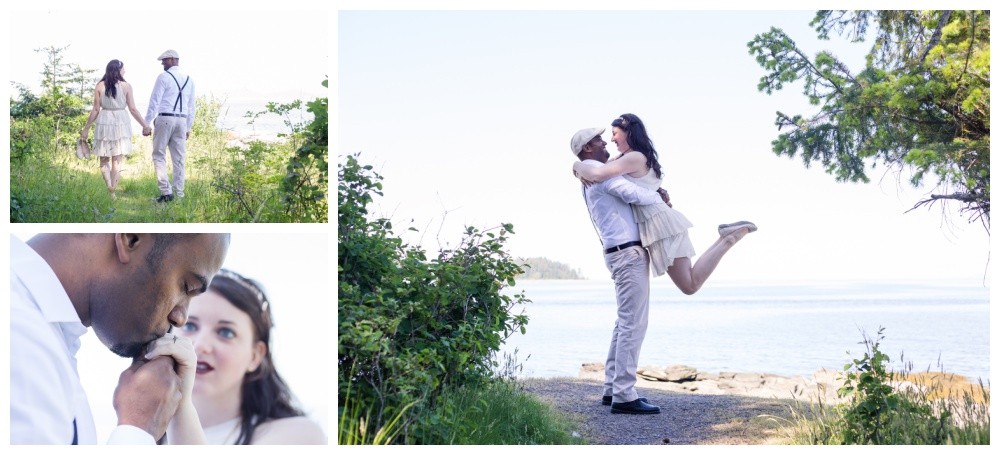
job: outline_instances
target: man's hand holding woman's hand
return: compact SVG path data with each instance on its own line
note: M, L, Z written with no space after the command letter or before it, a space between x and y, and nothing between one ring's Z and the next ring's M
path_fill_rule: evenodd
M174 369L174 361L168 357L158 357L149 361L137 359L120 376L113 398L113 404L118 417L118 425L129 425L137 427L147 432L155 439L161 438L166 431L167 426L177 410L182 398L181 381Z
M114 396L114 406L119 417L119 425L132 425L147 431L157 440L166 432L167 426L176 413L190 404L197 363L197 357L191 340L168 333L148 345L145 354L139 358L120 376L119 383Z

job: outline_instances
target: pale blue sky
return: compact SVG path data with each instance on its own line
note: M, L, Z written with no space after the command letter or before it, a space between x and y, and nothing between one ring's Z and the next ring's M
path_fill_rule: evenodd
M769 143L778 136L774 112L811 113L798 84L768 97L755 88L763 71L748 53L746 43L772 26L784 29L810 54L829 48L855 69L860 68L867 45L850 45L840 38L820 43L808 24L814 11L341 11L338 16L339 116L338 155L358 152L384 176L384 193L375 212L392 218L398 233L412 225L423 232L403 236L435 252L439 245L455 245L464 224L485 227L512 222L516 233L508 248L514 256L544 256L580 268L588 278L608 279L599 244L571 170L570 136L581 127L603 126L622 113L631 112L643 119L664 165L664 187L670 191L675 206L695 224L690 233L699 254L716 238L717 224L747 219L761 227L735 247L718 268L712 281L928 280L943 279L983 284L988 270L989 239L980 225L970 225L949 206L946 221L939 206L903 214L929 188L915 189L880 170L872 171L870 185L839 183L816 166L806 170L800 161L774 156ZM617 153L607 131L610 153Z

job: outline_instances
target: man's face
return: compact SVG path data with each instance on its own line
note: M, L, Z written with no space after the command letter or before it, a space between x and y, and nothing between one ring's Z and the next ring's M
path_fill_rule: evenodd
M166 334L171 326L180 327L186 322L188 305L191 298L206 291L209 283L221 267L228 248L228 238L222 234L203 234L177 240L167 248L158 264L148 264L146 260L154 240L149 236L144 237L146 244L139 247L129 262L123 265L121 274L115 278L98 283L91 289L91 324L97 337L116 354L125 357L134 357L141 352L145 344Z
M173 66L176 66L176 59L170 58L166 58L161 60L161 63L165 71L166 70L167 70Z
M591 159L603 162L606 162L610 156L606 148L607 143L603 140L601 136L597 136L584 145L584 152L589 153Z

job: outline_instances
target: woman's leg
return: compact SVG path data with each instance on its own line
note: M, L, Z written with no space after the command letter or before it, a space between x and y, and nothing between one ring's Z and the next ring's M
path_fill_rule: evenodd
M691 295L698 291L715 269L727 251L749 232L749 228L744 228L724 237L720 237L702 256L692 267L688 257L675 258L673 264L667 269L667 273L678 288L686 295Z
M120 181L121 163L125 155L117 155L112 158L111 172L112 178L112 186L114 190L117 190L119 181Z
M100 159L100 165L101 173L105 181L109 191L113 193L113 186L111 170L111 158L102 156Z

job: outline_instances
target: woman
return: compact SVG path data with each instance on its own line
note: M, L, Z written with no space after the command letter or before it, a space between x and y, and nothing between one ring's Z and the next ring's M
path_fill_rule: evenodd
M692 267L690 258L696 253L687 231L693 225L680 213L665 202L660 204L632 207L639 228L641 241L649 252L651 264L655 277L667 273L675 284L684 294L691 295L698 291L714 270L725 253L747 233L756 231L757 227L752 223L745 221L719 226L719 238ZM639 185L651 190L658 190L662 182L662 174L658 156L642 122L636 115L627 113L612 121L613 139L621 155L602 166L595 167L579 162L573 163L574 174L581 178L585 184L602 181L621 175Z
M270 303L258 284L224 268L212 281L208 292L191 299L187 322L179 333L179 342L174 342L169 334L157 341L146 358L171 354L178 362L182 383L182 403L168 429L168 441L172 444L327 444L323 430L292 404L291 392L276 370L272 359L269 340L272 324Z
M132 152L132 137L131 122L125 109L142 125L144 131L149 127L134 105L132 87L124 79L124 64L116 58L107 64L105 74L96 86L93 101L93 106L86 124L80 133L80 138L86 142L90 126L94 125L93 153L100 157L100 168L112 199L116 198L115 192L120 178L120 169L122 158Z

